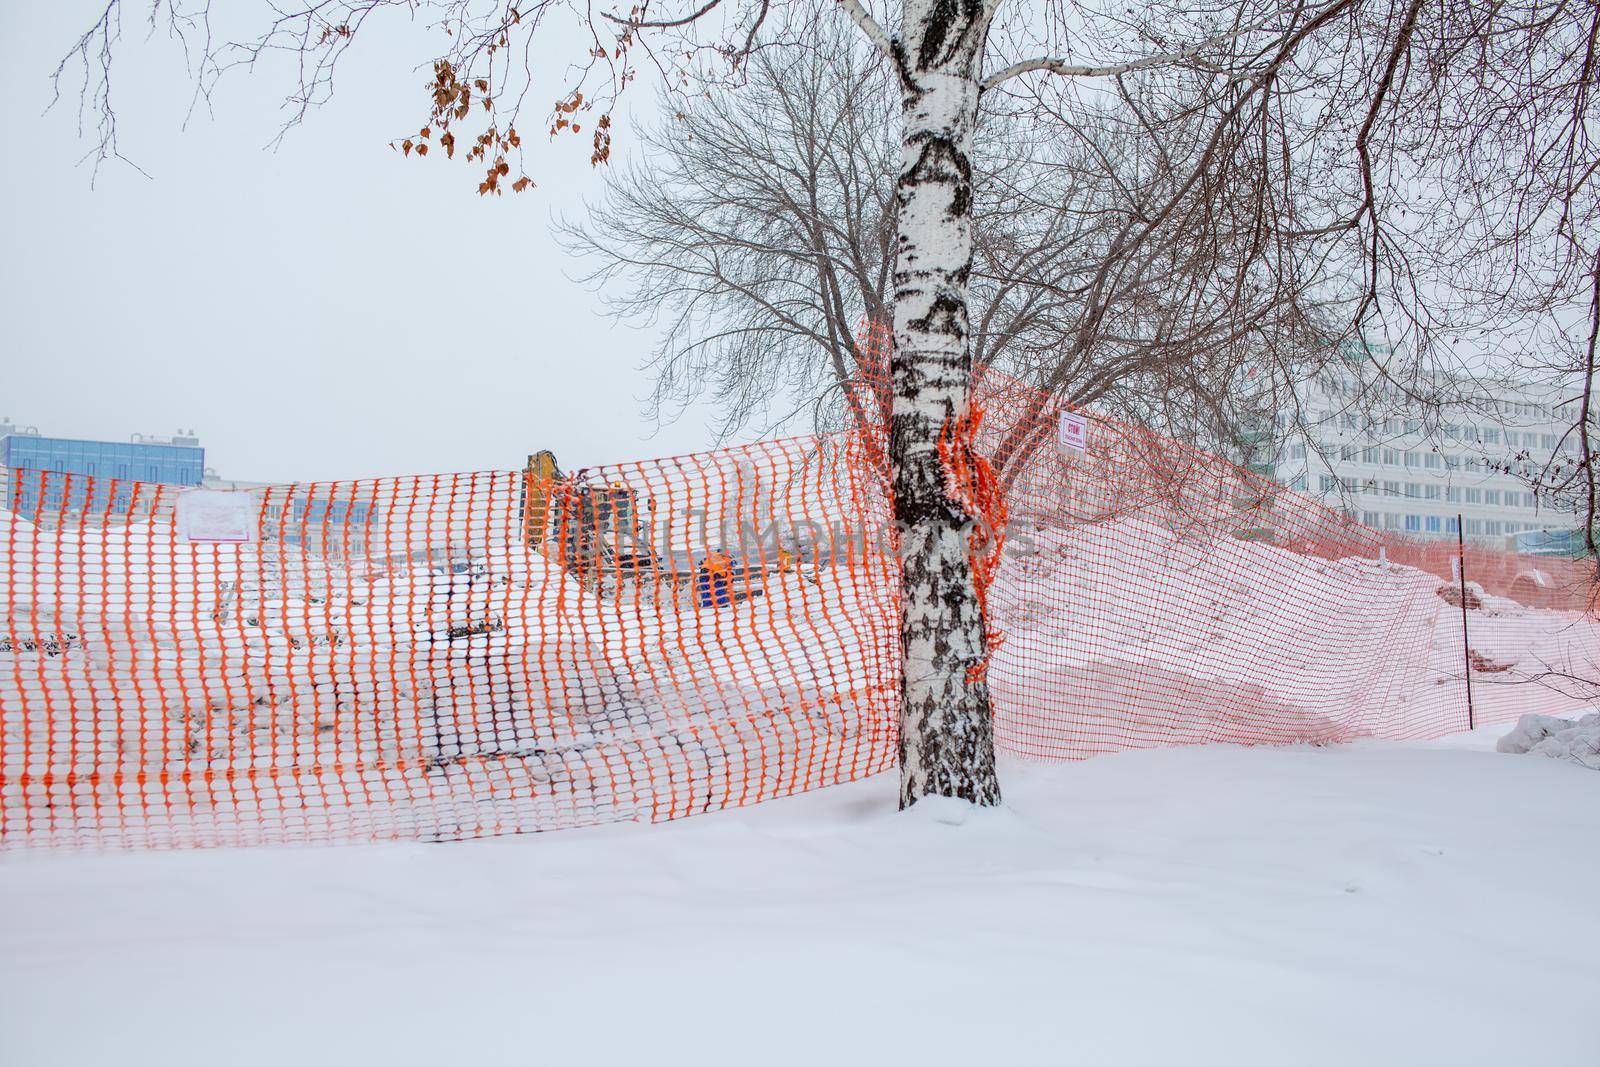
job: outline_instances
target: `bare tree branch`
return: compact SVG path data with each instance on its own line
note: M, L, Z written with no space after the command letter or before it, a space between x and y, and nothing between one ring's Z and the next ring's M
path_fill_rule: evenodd
M1039 57L1012 63L984 79L982 86L986 91L1023 74L1040 71L1064 77L1103 78L1181 65L1205 56L1223 46L1265 29L1290 12L1301 13L1305 6L1302 1L1275 11L1249 24L1214 34L1181 49L1115 63L1088 64L1076 63L1065 57ZM1328 10L1345 7L1345 3L1341 2L1329 6ZM1247 9L1242 5L1237 11L1241 18Z

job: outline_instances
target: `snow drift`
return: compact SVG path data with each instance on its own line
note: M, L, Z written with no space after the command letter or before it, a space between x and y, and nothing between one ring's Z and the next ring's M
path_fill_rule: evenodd
M1522 716L1513 730L1496 743L1497 751L1516 754L1527 753L1570 762L1600 771L1600 713L1591 713L1575 721L1553 716L1535 714Z

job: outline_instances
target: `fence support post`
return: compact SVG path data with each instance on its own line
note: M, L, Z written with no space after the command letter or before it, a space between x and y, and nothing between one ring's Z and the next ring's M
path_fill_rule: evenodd
M1464 518L1458 513L1457 531L1458 535L1458 568L1459 596L1462 615L1464 666L1469 730L1475 729L1475 717L1473 703L1471 678L1472 668L1468 630L1468 614L1465 572L1464 537Z

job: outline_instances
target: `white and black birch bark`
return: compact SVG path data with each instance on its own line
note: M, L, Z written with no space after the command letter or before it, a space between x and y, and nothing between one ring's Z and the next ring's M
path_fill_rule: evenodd
M944 428L968 414L971 365L967 296L973 254L971 145L977 116L983 50L994 0L904 0L902 36L892 43L903 94L903 153L897 185L897 247L894 286L894 339L890 441L895 514L901 533L903 675L900 748L902 808L929 794L962 798L985 806L1000 802L995 770L991 708L985 673L985 627L968 554L973 517L949 491L938 447Z

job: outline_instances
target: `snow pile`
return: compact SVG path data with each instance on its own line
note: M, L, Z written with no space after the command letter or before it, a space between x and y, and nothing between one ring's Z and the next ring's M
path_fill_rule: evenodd
M1440 595L1439 577L1412 567L1360 556L1329 559L1241 536L1199 537L1136 515L1072 528L1021 518L1012 533L1027 550L1006 561L990 594L992 616L1003 637L989 670L1000 745L1016 754L1060 759L1132 748L1191 743L1272 743L1437 737L1468 725L1464 661L1472 662L1478 723L1509 721L1524 710L1570 713L1588 708L1595 693L1591 678L1600 663L1600 618L1569 611L1535 608L1470 587L1469 652L1464 651L1462 611Z
M1591 769L1600 770L1600 713L1591 713L1575 721L1557 717L1541 715L1523 715L1513 730L1498 741L1496 747L1499 752L1519 754L1526 753L1572 762Z

